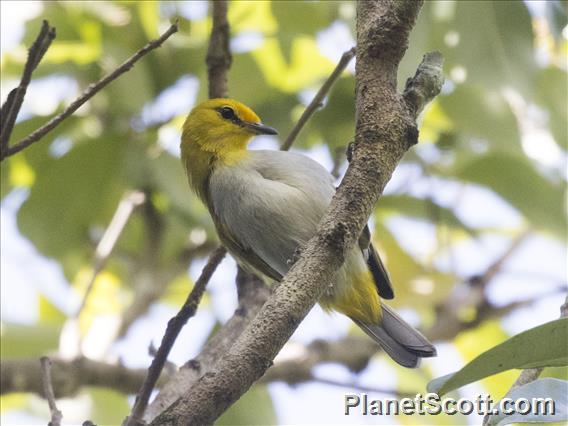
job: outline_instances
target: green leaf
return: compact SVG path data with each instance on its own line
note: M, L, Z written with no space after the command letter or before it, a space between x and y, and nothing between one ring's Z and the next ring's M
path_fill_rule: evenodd
M465 362L470 362L480 354L487 351L511 337L503 329L499 320L495 319L482 322L479 326L463 331L457 335L453 342L455 348ZM495 398L500 398L504 396L510 388L511 383L515 381L519 374L514 370L509 370L504 372L487 377L483 379L478 383L491 395ZM459 318L464 321L470 321L474 319L476 315L476 308L471 306L465 307L459 307L457 313Z
M516 119L510 107L501 94L488 92L485 87L474 85L460 85L450 94L439 98L439 104L445 114L451 121L454 128L470 140L473 138L485 140L491 144L491 148L499 151L520 152L520 136Z
M137 5L140 20L146 36L150 40L159 37L158 30L159 21L158 10L158 2L148 1L150 2L138 2Z
M323 29L331 23L337 14L337 2L308 2L286 1L271 1L272 12L281 30L279 31L278 36L282 50L287 62L290 62L292 45L296 36L300 34L305 34L313 36L319 30Z
M442 395L460 387L498 373L511 369L521 369L552 366L563 366L568 365L568 355L566 351L568 344L568 318L563 318L542 325L526 331L515 336L489 350L480 355L456 373L451 374L434 379L428 385L428 391Z
M537 70L533 49L533 38L531 18L526 6L519 0L514 1L476 1L456 2L456 14L454 24L460 36L459 44L448 52L448 59L457 64L461 63L465 66L469 80L497 90L507 84L529 93L532 88L534 74Z
M563 203L564 196L563 185L559 183L555 184L537 172L533 166L525 157L502 154L492 153L487 155L475 158L468 162L456 171L456 177L462 180L486 186L491 189L520 211L533 226L553 232L557 238L564 238L566 224Z
M424 220L435 225L446 225L458 229L462 229L471 234L475 231L463 223L454 213L451 209L442 206L430 199L417 198L409 195L383 195L380 199L377 205L377 214L382 215L388 212L413 217Z
M271 398L266 386L256 385L246 393L217 420L215 424L219 426L226 425L236 426L237 425L265 425L276 424L277 420L276 415Z
M60 327L53 324L35 324L31 326L7 323L2 324L0 352L1 358L38 357L57 349L59 340Z
M75 254L83 248L91 249L88 245L90 227L96 224L103 226L107 225L122 194L122 190L117 184L116 180L119 173L122 144L114 140L92 140L73 149L66 155L50 162L49 167L44 167L37 175L36 183L32 187L30 195L18 212L18 223L20 231L33 242L42 253L50 257L61 258L68 254Z
M278 23L272 13L271 6L271 2L229 2L228 19L231 25L231 32L238 33L244 31L258 31L264 34L273 34L278 28Z
M347 146L354 138L355 124L355 114L354 97L355 81L353 76L345 75L336 82L332 88L325 106L320 110L316 112L308 124L307 130L313 130L317 131L325 143L331 148L343 146Z
M563 37L562 32L568 23L568 11L565 3L560 0L550 0L545 3L545 15L551 32L555 39L558 44L562 43Z
M566 117L568 116L567 81L568 76L565 70L551 66L540 71L538 78L538 92L537 101L545 110L549 114L548 119L548 125L553 135L556 142L565 149L568 149L568 127L566 124Z
M89 387L87 393L90 395L92 403L91 412L89 420L93 421L96 425L120 425L129 412L130 408L128 403L127 396L119 392L110 389L104 388Z
M451 78L454 71L460 69L465 71L465 84L473 84L490 91L496 92L509 85L525 95L535 95L535 76L539 68L535 60L531 17L523 1L470 1L427 1L421 11L415 28L410 35L409 50L402 63L399 74L399 84L404 82L406 78L412 76L425 51L440 50L444 57L444 68ZM475 115L469 118L475 122Z
M502 426L513 423L561 422L568 421L568 401L566 397L568 394L568 381L549 378L544 378L529 383L514 389L506 395L507 397L514 401L525 399L533 402L535 398L542 399L549 399L553 401L548 404L543 403L540 407L539 413L532 410L525 414L516 413L509 415L504 414L497 406L498 413L489 417L488 426ZM542 412L547 407L547 412Z
M426 266L418 262L405 251L388 228L382 225L380 220L378 220L373 231L373 243L379 251L393 282L396 297L390 304L396 307L411 307L420 311L429 308L443 301L449 294L453 285L457 282L457 277Z
M67 317L64 313L47 298L42 294L40 293L38 298L39 300L39 319L42 324L48 324L61 327L64 324Z

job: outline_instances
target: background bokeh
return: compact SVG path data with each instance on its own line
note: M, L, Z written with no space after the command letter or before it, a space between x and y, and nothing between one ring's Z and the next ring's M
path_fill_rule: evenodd
M146 367L151 362L147 347L160 341L167 321L181 305L217 239L206 210L189 190L179 159L180 128L187 111L207 96L205 57L211 24L206 2L43 2L1 1L1 65L2 101L19 81L28 48L46 18L58 35L35 73L11 140L18 141L59 112L83 90L163 31L175 17L180 17L180 32L97 95L40 142L4 161L1 170L1 354L3 359L84 355L97 360L120 361L129 367ZM419 144L406 154L370 219L375 241L390 270L397 296L392 303L410 322L425 329L441 326L438 358L426 360L420 370L404 370L380 354L358 375L337 364L319 365L313 376L346 385L338 387L315 381L291 386L282 382L256 386L224 416L220 423L421 424L480 424L479 417L344 417L344 394L357 392L357 387L423 391L429 379L454 371L479 354L519 332L557 318L566 290L567 37L566 3L507 1L426 1L399 72L399 86L412 74L425 51L438 50L444 54L446 81L442 93L422 114ZM355 2L235 1L229 7L233 61L229 74L230 95L252 107L265 122L286 135L345 50L354 45ZM354 133L354 66L352 62L292 148L309 155L340 176L346 167L343 154ZM198 353L202 343L231 316L236 306L235 262L227 257L215 274L196 317L188 323L169 358L179 366ZM86 387L58 404L67 423L90 419L99 424L120 424L134 398L109 389ZM77 319L73 321L94 266L94 252L121 199L132 190L144 191L148 201L133 214ZM281 353L283 357L317 338L332 339L359 333L345 317L325 314L316 306ZM44 424L48 418L47 404L36 395L13 393L1 395L2 424ZM468 397L489 392L497 399L507 392L518 373L510 371L464 388L453 394ZM479 278L516 243L487 285L478 286ZM251 149L278 149L279 139L265 135L254 140ZM566 369L547 369L543 375L566 378Z

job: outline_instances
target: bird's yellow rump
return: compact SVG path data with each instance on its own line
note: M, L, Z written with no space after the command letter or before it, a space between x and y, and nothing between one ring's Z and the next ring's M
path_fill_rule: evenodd
M222 242L242 266L270 280L279 281L286 273L297 247L307 242L313 235L335 192L332 176L318 163L300 154L278 151L249 151L246 147L253 136L261 134L276 135L276 130L263 124L257 115L248 107L232 99L213 99L201 103L192 110L184 123L181 144L182 160L191 186L208 208ZM408 367L416 367L421 358L435 355L435 347L380 300L394 297L389 277L377 253L370 242L370 232L366 227L357 247L347 253L345 263L318 303L326 309L338 311L348 316L382 347L396 362Z

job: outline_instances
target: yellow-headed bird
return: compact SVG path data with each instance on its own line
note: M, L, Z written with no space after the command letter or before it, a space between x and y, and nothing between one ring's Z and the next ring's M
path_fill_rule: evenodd
M276 130L263 124L255 113L245 105L230 99L213 99L201 103L191 111L184 124L181 143L182 159L191 187L208 207L221 241L242 266L271 280L279 281L287 272L297 247L306 243L313 235L335 192L333 178L320 164L300 154L269 150L249 151L247 145L253 136L261 134L276 135ZM370 235L367 227L358 245L347 254L345 262L319 303L326 310L332 309L347 315L384 349L399 364L409 367L416 367L422 357L435 356L436 352L432 344L388 307L381 303L380 298L389 299L394 297L390 281L377 253L370 243Z

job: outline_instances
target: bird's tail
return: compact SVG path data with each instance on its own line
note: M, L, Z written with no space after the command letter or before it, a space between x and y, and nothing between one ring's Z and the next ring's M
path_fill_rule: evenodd
M382 318L380 324L367 324L353 318L351 318L361 329L383 348L388 355L396 362L405 367L414 368L419 366L421 358L436 356L436 349L422 334L407 323L397 314L385 304L381 304L382 312Z

